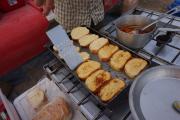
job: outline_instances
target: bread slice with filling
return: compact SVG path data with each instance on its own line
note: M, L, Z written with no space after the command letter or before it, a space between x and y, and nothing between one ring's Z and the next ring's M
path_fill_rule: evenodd
M101 88L99 87L101 87L108 82L111 78L111 74L109 72L102 70L98 70L92 74L86 79L85 83L86 85L89 89L90 90L95 93Z
M132 58L134 59L130 59L126 64L124 69L126 74L131 78L133 78L137 76L148 64L146 60L139 58Z
M93 42L95 40L99 38L99 36L94 34L90 34L86 35L78 40L78 41L80 45L80 46L85 47L89 46L89 44Z
M77 40L86 35L89 34L90 31L88 31L90 30L85 27L75 27L77 28L73 28L70 34L72 39L75 40Z
M99 96L102 101L106 102L110 101L113 97L122 91L125 87L125 82L123 80L115 78L116 79L113 79L107 84L100 89Z
M110 61L110 65L113 69L118 71L123 69L127 61L132 57L131 53L127 51L120 50L118 51L111 57Z
M101 68L101 64L99 62L90 60L88 61L83 63L78 67L76 71L78 76L81 80L86 80L87 78L88 77L94 72L99 69Z
M109 44L107 45L106 45L99 50L98 52L98 56L101 61L108 61L113 54L117 51L118 51L118 47L114 45L110 44Z
M108 39L102 37L92 42L89 46L90 51L95 54L99 51L98 50L109 43Z

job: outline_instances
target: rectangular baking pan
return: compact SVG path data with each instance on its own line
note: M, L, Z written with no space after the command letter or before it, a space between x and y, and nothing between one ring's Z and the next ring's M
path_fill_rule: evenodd
M101 101L101 100L97 95L93 93L88 89L83 81L79 79L77 75L75 69L74 71L70 70L66 63L65 63L63 59L61 59L57 53L53 50L53 45L51 44L47 45L47 47L60 62L73 74L76 79L78 79L83 86L91 93L91 95L95 97L99 104L106 106L113 102L117 97L118 96L123 95L124 93L123 91L129 87L133 81L133 79L130 79L123 71L121 72L113 70L110 66L108 62L104 62L100 61L97 55L93 54L90 52L88 47L80 47L79 45L79 43L78 42L74 42L74 45L79 47L81 52L88 52L90 55L90 59L93 60L97 61L101 63L102 69L106 70L106 71L110 72L113 78L118 78L123 79L126 85L124 89L119 93L113 97L110 101L106 102ZM111 44L115 45L119 47L119 49L127 51L131 53L133 57L136 57L141 58L147 61L148 63L147 67L143 70L143 71L148 68L151 64L151 62L147 59L140 55L139 55L130 49L122 45L111 38L110 38L95 30L93 28L87 27L90 31L91 34L95 34L99 36L99 37L103 37L108 39L110 44ZM69 36L71 39L70 35Z

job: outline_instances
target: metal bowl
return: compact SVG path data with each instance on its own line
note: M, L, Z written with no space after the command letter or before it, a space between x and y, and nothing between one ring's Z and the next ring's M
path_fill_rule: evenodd
M156 25L154 25L148 28L145 33L141 34L126 33L126 32L120 30L121 27L126 26L137 26L142 27L153 21L148 18L144 16L136 15L127 15L125 16L124 16L120 18L114 23L116 27L116 32L118 40L125 45L130 48L135 49L139 49L144 47L150 40L152 36L152 33L155 31Z
M133 120L178 120L180 119L180 115L179 110L178 108L174 106L174 103L179 104L177 103L180 99L180 71L180 67L178 66L168 65L164 65L162 66L152 67L144 72L136 78L131 86L129 93L129 104L130 108L133 118Z

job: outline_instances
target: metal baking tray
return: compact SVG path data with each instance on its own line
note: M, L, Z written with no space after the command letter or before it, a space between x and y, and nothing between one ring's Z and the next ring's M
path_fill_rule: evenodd
M133 81L133 79L130 79L123 71L121 72L113 70L110 66L108 62L104 62L100 61L97 55L93 54L90 52L88 47L80 47L79 44L78 42L74 42L74 45L81 48L80 49L81 52L85 51L83 52L88 52L90 55L90 59L96 61L100 62L102 67L102 69L103 69L111 73L113 79L114 78L118 78L124 80L124 81L126 85L124 89L118 94L113 97L110 101L106 102L101 101L101 100L97 95L93 93L89 90L89 92L90 92L92 96L94 96L101 105L106 106L113 102L117 96L121 95L119 94L123 95L124 93L123 91L129 87ZM90 33L95 34L100 36L98 37L103 37L108 39L110 44L111 44L115 45L119 47L119 49L128 51L133 55L131 56L141 58L147 61L148 62L148 66L144 69L146 69L150 66L151 62L147 59L142 56L139 55L134 52L130 49L113 40L113 39L106 36L93 29L94 28L87 27L90 31ZM48 45L47 47L56 57L68 70L70 70L70 72L82 83L84 87L88 89L83 81L79 79L77 75L75 70L73 71L69 69L69 67L67 65L58 55L53 49L53 45L51 44L52 45ZM70 35L69 36L71 39Z
M178 111L174 107L174 102L180 100L180 71L180 66L166 65L162 65L164 66L159 66L151 68L147 70L142 74L137 77L135 83L134 81L132 85L129 94L129 103L132 115L133 115L134 119L135 120L178 120L180 119L180 115Z

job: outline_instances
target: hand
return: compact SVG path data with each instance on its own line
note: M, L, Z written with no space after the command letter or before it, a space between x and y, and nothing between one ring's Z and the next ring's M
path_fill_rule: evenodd
M124 5L127 6L136 6L137 5L139 0L124 0Z
M138 4L138 0L123 0L123 2L122 13L125 13L130 10L135 8Z
M35 0L35 4L40 7L41 6L44 4L45 0Z
M55 8L54 4L54 0L46 0L44 5L43 8L43 13L44 15L48 15L50 11L54 9Z

